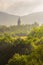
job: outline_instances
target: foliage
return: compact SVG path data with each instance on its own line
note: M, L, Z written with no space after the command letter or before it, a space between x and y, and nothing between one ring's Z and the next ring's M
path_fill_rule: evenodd
M43 26L39 26L41 27L36 27L32 29L25 40L19 37L16 39L15 40L15 35L13 38L12 35L7 34L9 33L5 33L2 35L0 35L0 65L21 65L19 64L24 65L43 65Z
M29 55L22 55L16 54L9 60L7 65L21 65L19 64L24 65L43 65L43 46L40 46Z

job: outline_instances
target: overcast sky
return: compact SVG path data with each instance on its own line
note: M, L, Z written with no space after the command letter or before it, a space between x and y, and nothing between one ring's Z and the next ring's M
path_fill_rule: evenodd
M0 11L8 12L8 13L16 15L20 15L21 16L29 14L35 12L39 12L43 11L43 0L0 0Z

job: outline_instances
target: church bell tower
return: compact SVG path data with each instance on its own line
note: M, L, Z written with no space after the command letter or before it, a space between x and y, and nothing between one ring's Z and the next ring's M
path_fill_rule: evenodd
M20 18L19 16L18 22L18 26L20 26L21 22Z

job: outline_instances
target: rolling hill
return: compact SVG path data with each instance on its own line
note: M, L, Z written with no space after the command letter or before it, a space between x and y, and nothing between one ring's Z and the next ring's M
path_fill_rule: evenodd
M18 17L19 16L8 14L9 13L0 12L0 25L5 25L10 26L8 25L13 25L17 24L16 21L17 23Z
M34 13L24 16L20 16L21 22L21 24L33 24L34 22L38 22L39 24L43 24L43 12L36 12L38 13ZM0 25L5 25L10 26L8 25L13 25L17 24L17 23L19 16L9 14L4 12L0 12Z

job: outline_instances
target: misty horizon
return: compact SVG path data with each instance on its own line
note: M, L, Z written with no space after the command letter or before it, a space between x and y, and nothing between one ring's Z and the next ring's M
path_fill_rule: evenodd
M32 24L35 22L36 22L40 25L43 24L43 12L38 12L27 15L23 16L18 16L11 14L6 13L4 12L0 12L0 25L4 25L8 26L17 25L19 17L20 17L21 23L21 25Z
M43 0L0 0L0 25L7 25L5 26L17 25L18 20L19 16L21 20L21 24L25 24L23 25L28 24L34 24L32 23L36 22L40 24L38 25L43 24Z

